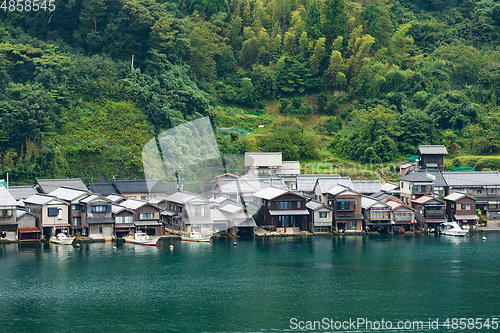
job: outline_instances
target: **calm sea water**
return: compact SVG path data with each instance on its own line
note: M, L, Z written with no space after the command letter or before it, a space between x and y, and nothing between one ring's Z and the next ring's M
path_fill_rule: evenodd
M488 240L483 242L481 236L458 238L446 236L406 235L368 236L319 236L304 238L291 238L240 240L235 247L232 240L215 240L211 245L162 240L156 248L119 243L116 250L111 243L87 244L80 247L42 244L18 244L0 245L0 332L253 332L308 331L295 329L300 322L315 321L332 320L345 321L363 318L372 321L390 321L395 326L398 321L419 321L440 320L439 331L460 332L442 326L446 318L500 318L500 234L487 234ZM368 326L352 327L337 329L330 327L315 331L344 332L376 332ZM401 332L423 332L438 331L418 328L411 330L393 330ZM500 332L499 328L481 331ZM480 331L469 328L461 332ZM170 252L169 244L174 244L174 250Z

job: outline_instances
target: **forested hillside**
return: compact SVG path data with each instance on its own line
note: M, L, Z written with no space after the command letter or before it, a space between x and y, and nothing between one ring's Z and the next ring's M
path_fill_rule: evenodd
M18 181L42 177L82 177L88 181L97 181L103 174L107 179L143 176L141 154L142 146L161 131L203 116L211 116L221 151L226 154L282 150L286 159L321 160L331 156L367 163L393 161L413 153L418 144L445 144L451 153L467 155L497 155L500 149L500 119L496 91L500 84L500 2L489 0L345 1L341 0L62 0L55 2L55 10L17 10L6 1L0 12L0 178L8 171ZM465 164L457 159L455 165Z

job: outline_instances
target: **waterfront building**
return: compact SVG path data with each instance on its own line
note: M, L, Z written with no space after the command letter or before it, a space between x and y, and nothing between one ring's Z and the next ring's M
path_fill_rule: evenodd
M427 176L420 173L414 173L410 173L402 177L399 177L400 183L400 196L404 204L406 204L413 208L412 204L412 200L416 199L423 195L432 195L434 192L433 185L434 187L434 177L431 175Z
M329 205L333 208L334 218L333 226L335 231L340 232L354 232L363 230L363 219L361 202L362 194L342 185L338 185L328 191L328 199Z
M479 218L476 214L476 198L470 195L463 193L455 192L443 198L446 203L446 213L449 221L455 221L460 224L463 228L468 229L474 229L476 226Z
M442 223L447 222L445 211L445 203L431 195L426 194L415 199L411 201L412 205L416 212L416 220L420 223L419 227L430 228L436 228Z
M36 194L24 200L25 208L29 211L37 216L38 225L37 226L41 231L44 238L48 239L53 236L62 231L64 231L69 234L71 231L71 227L69 217L70 202L68 201L44 194Z
M466 193L476 198L476 206L485 214L488 219L500 219L500 173L497 171L475 171L471 172L443 172L443 176L449 187L449 195L455 192Z
M88 226L86 218L86 211L84 206L80 202L81 199L88 197L91 193L87 189L83 190L63 186L47 194L70 203L70 209L68 209L68 221L70 221L71 227L71 235L77 235L88 236Z
M134 211L133 219L134 225L137 231L139 230L143 231L149 235L154 236L161 236L165 234L165 229L162 222L160 220L160 213L161 209L157 206L142 200L132 199L128 199L120 203L120 205Z
M251 213L247 211L246 207L239 203L232 200L226 200L219 205L219 209L229 218L229 225L228 223L229 232L242 236L250 236L254 234L254 230L256 226L256 222L253 218Z
M86 221L86 234L93 239L100 239L111 240L115 233L115 221L112 215L112 202L108 199L99 195L94 194L88 196L85 198L80 200L80 206L83 213L83 217Z
M112 216L114 220L115 234L116 237L123 237L132 234L137 230L134 224L134 210L123 206L113 204L111 207L112 212Z
M17 209L17 201L6 188L2 185L0 185L0 238L5 238L9 240L18 240L18 232Z
M385 202L391 207L391 220L392 230L395 232L399 232L402 227L405 232L411 231L415 231L417 223L415 217L415 210L405 205L400 201L395 199L391 199Z
M303 196L293 192L274 187L267 188L252 194L260 204L260 208L257 213L257 217L256 221L257 225L269 231L275 231L279 233L295 233L301 231L307 231L307 217L309 213L306 207L307 199Z
M387 233L392 230L391 215L391 207L387 204L369 197L363 196L361 200L362 213L364 218L364 229L368 231L375 231L383 233Z
M309 211L308 220L308 231L315 233L332 233L333 217L333 209L326 205L321 202L314 200L310 200L312 201L307 202L306 207Z
M41 236L40 230L37 226L37 219L36 215L23 209L18 208L17 211L18 233L18 240L39 240Z
M352 187L352 182L350 177L344 177L338 174L309 174L305 175L301 175L297 176L297 191L302 194L313 199L321 202L326 205L328 205L328 198L327 191L332 188L338 185L343 185L347 187Z

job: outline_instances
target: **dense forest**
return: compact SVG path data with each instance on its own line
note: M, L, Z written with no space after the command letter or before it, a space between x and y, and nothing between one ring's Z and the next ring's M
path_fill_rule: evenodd
M0 13L0 179L7 171L19 182L40 177L81 177L88 181L143 176L141 150L150 139L170 128L201 117L210 116L222 154L239 154L248 151L282 151L285 159L308 161L332 161L336 158L366 163L397 161L413 153L419 144L445 144L456 166L478 163L469 156L498 155L500 148L500 117L496 91L500 85L500 2L496 0L393 0L210 0L57 0L54 11L10 8L8 0Z

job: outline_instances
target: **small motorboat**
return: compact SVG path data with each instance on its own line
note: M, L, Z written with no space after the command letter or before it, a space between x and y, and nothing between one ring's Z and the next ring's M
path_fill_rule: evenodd
M126 236L124 237L125 241L125 242L134 244L150 246L156 246L157 243L159 239L159 237L154 237L150 236L143 232L137 232L132 235Z
M456 222L447 222L441 224L442 228L441 229L441 234L453 236L465 236L468 232L467 230L463 230Z
M197 232L192 232L188 235L190 236L181 236L182 241L201 242L209 242L211 239L212 235L204 236L201 233Z
M50 243L53 243L63 245L71 245L73 242L75 238L76 237L69 237L64 233L58 233L56 237L52 236L49 240Z

